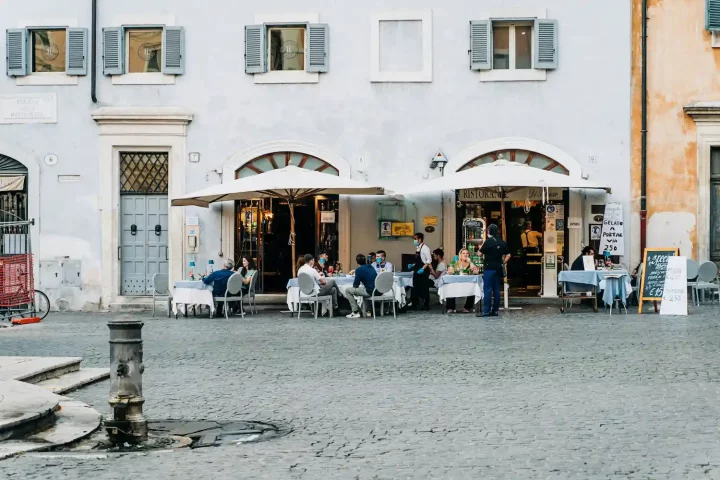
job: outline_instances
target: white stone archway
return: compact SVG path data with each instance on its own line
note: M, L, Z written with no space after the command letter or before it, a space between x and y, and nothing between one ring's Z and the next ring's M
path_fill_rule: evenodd
M30 225L31 242L31 246L34 257L33 267L36 286L39 286L39 263L42 258L41 240L40 233L40 224L41 220L40 215L40 161L34 154L16 144L0 139L0 153L17 161L24 165L27 169L28 203L28 219L34 220L34 225Z
M260 157L278 152L291 152L303 154L316 158L330 165L338 171L338 176L347 178L351 178L351 166L344 158L328 149L309 143L285 140L264 143L250 148L233 155L222 166L222 182L227 183L235 180L235 172L245 165ZM339 260L344 265L350 265L350 204L348 196L340 196L339 203L339 222L338 226L339 240ZM235 223L233 202L224 202L227 203L222 212L223 232L222 239L227 258L234 258L235 251Z
M522 137L500 137L475 144L451 157L445 169L450 172L457 172L474 160L494 152L513 150L520 150L537 153L552 160L567 170L569 176L576 177L582 177L582 166L571 155L559 148L547 143L534 139ZM446 247L446 256L450 250L453 255L456 243L456 208L454 194L452 197L443 195L443 213L446 220L443 229L443 242ZM569 200L568 217L582 217L583 208L582 197L579 193L571 191ZM585 228L569 230L568 247L570 252L581 251L582 237Z

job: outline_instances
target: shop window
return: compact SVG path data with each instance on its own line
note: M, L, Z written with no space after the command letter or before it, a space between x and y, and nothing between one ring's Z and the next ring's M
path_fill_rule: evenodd
M720 148L714 146L711 150L711 160L710 197L710 259L716 262L720 261Z
M532 18L501 19L476 20L470 22L470 69L481 71L481 81L513 81L546 80L546 70L556 69L558 64L558 29L556 20Z

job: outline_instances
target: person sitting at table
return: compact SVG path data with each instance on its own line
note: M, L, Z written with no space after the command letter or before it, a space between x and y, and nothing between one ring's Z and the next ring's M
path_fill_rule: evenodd
M250 283L253 275L257 274L257 269L252 258L242 257L241 263L242 267L238 271L243 277L243 285L242 289L244 295L248 293Z
M314 267L318 272L328 276L329 259L329 255L325 252L321 252L318 258L317 262L315 262Z
M212 285L213 288L212 293L213 297L224 297L226 292L228 280L235 272L233 271L234 265L234 261L229 259L223 264L223 269L217 270L207 276L202 280L205 285ZM226 306L226 308L232 308L232 306Z
M438 248L432 251L432 262L430 268L430 275L434 282L435 288L439 288L439 282L441 276L447 273L447 267L444 261L444 252L442 248Z
M368 255L368 265L374 265L377 257L376 252L370 252Z
M296 274L299 273L300 270L305 264L304 256L299 256L297 260L295 270Z
M338 292L335 283L330 279L326 279L325 276L320 274L314 267L314 257L311 253L304 256L304 264L298 271L298 275L302 273L306 273L310 275L320 287L318 294L320 296L332 295L332 307L334 311L338 310Z
M375 268L377 274L388 271L389 272L393 272L393 266L386 258L386 252L383 250L378 250L376 254L375 262L371 265Z
M477 275L479 272L479 268L473 264L470 258L470 254L468 249L464 248L459 251L459 259L448 270L448 274L453 275ZM473 309L475 297L471 296L466 298L463 309L463 313L469 313ZM446 298L447 313L455 313L456 298Z
M362 315L359 312L360 308L355 297L369 297L375 289L375 280L377 276L377 272L373 266L367 264L367 258L362 254L357 254L356 259L358 267L355 271L355 275L352 288L347 288L345 292L345 296L350 304L351 308L351 313L345 316L348 318L358 318Z
M595 258L595 251L593 247L589 246L585 246L582 251L581 255L576 258L573 262L571 266L571 271L581 271L585 270L584 263L584 257L590 257Z

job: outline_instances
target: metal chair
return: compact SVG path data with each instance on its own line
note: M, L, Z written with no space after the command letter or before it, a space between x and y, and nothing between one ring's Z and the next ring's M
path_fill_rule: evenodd
M242 288L244 284L242 274L236 273L229 277L224 297L214 297L213 301L224 304L225 315L226 319L229 319L229 302L239 302L240 306L241 316L245 315L243 308L243 297Z
M687 286L692 289L692 301L694 306L696 304L695 297L695 288L694 288L697 284L697 279L699 272L699 267L698 263L693 260L688 258L687 261Z
M700 305L700 297L699 292L703 291L703 299L705 290L710 290L712 295L711 302L714 303L715 296L715 292L720 292L720 284L718 281L718 268L716 264L712 262L706 262L699 266L696 284L693 287L694 296L697 301L697 305Z
M255 287L256 289L257 271L252 271L248 272L248 276L250 276L250 282L248 288L247 294L248 298L248 302L250 309L251 314L257 314L256 305L256 294Z
M298 282L300 291L299 294L298 317L299 319L302 312L302 304L309 304L313 306L315 319L317 319L321 303L328 302L329 306L330 317L332 318L333 314L332 305L332 296L327 295L323 296L319 296L319 290L312 276L307 273L300 273L298 276Z
M169 274L157 273L152 276L152 288L153 310L152 316L154 317L156 313L156 295L164 296L167 295L168 317L169 319L171 315L172 296L169 287Z
M396 313L394 289L394 278L392 272L383 272L375 278L375 288L370 297L365 297L363 301L370 301L372 305L373 318L376 318L376 312L375 305L377 301L381 302L381 316L384 316L384 308L385 302L391 302L393 311L393 315L396 320Z
M636 283L632 288L632 294L634 297L635 302L639 304L639 290L641 285L643 272L644 268L644 264L640 263L638 267L636 278Z

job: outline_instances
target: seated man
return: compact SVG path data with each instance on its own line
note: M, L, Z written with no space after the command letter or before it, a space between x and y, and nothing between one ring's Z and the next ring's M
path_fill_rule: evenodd
M372 264L378 274L384 272L393 272L393 266L391 262L387 261L386 256L386 252L383 250L378 250L376 254L376 261Z
M574 261L571 266L571 270L576 271L580 271L584 270L584 257L592 257L594 260L595 253L594 248L590 246L585 246L582 251L581 255L577 257Z
M332 307L334 311L338 309L337 288L332 280L327 279L314 268L314 258L312 254L306 254L304 257L305 264L298 270L298 275L302 273L307 273L314 279L316 284L320 287L318 294L320 296L332 295Z
M226 292L228 280L235 272L233 271L234 267L234 262L231 260L227 260L224 264L222 269L216 271L205 277L202 281L207 285L212 285L213 289L212 293L213 297L224 297Z
M367 264L367 258L362 254L357 254L356 259L358 267L355 271L355 275L352 288L346 289L345 296L348 300L350 304L352 312L346 318L358 318L361 316L359 312L360 308L357 303L356 296L369 297L375 289L375 280L377 276L377 272L373 266Z

